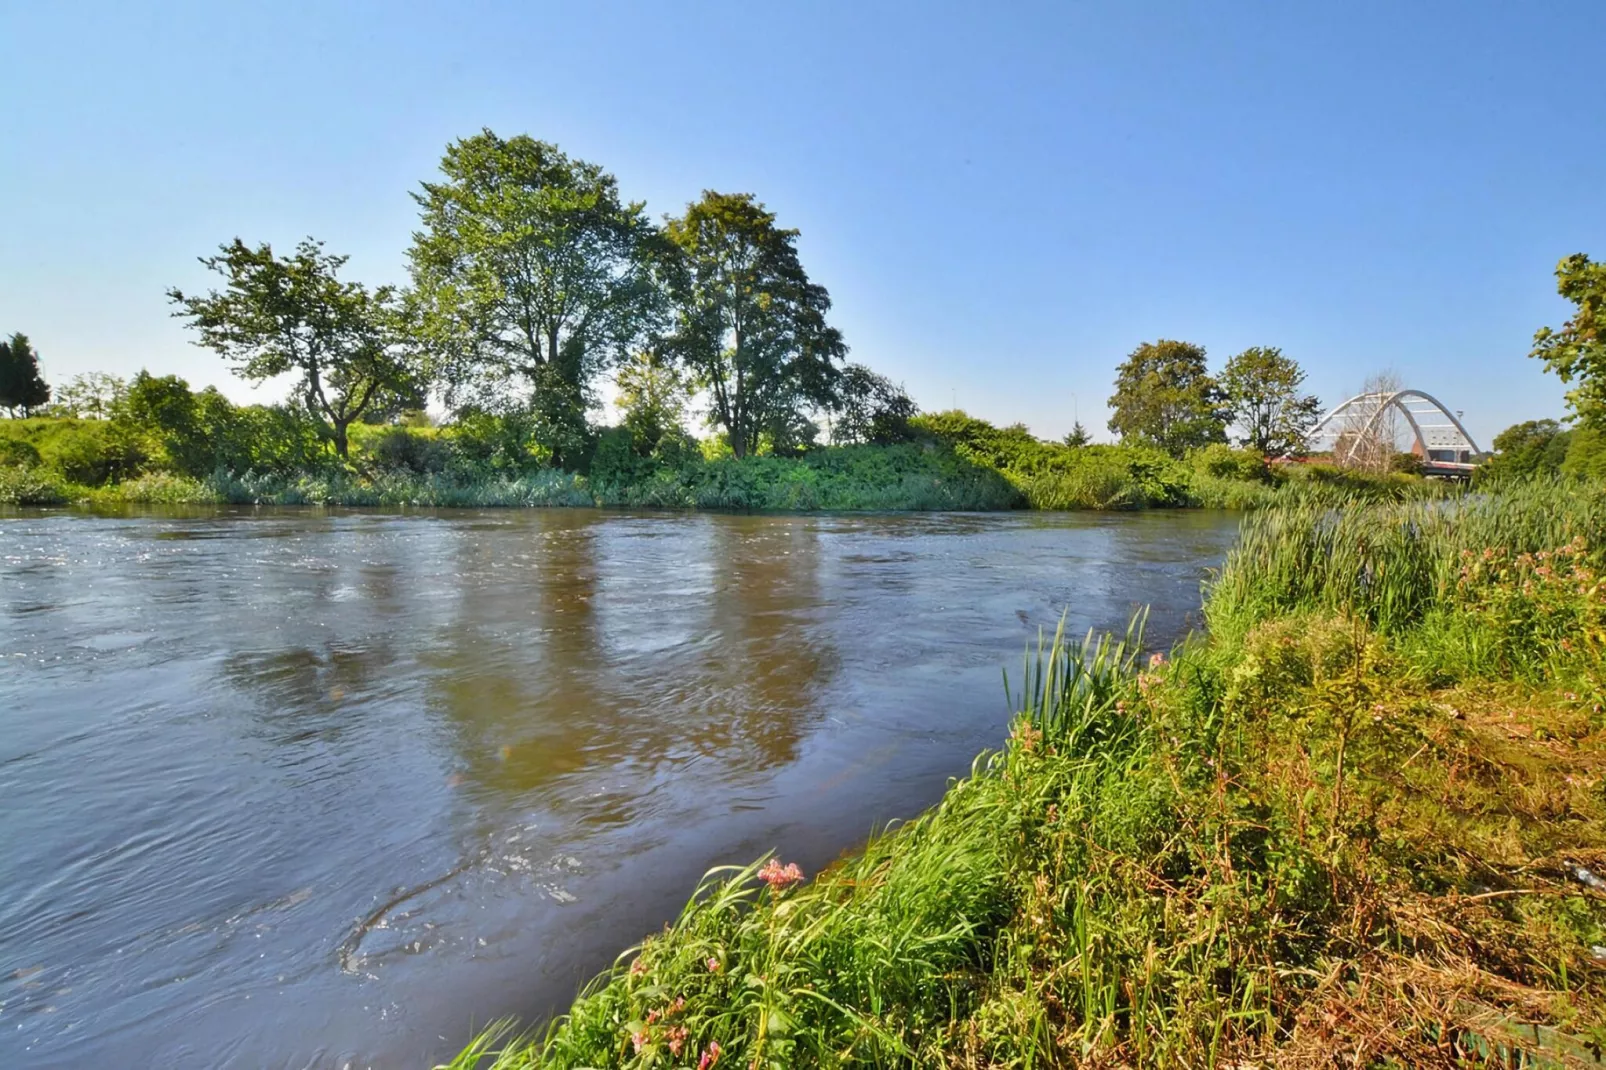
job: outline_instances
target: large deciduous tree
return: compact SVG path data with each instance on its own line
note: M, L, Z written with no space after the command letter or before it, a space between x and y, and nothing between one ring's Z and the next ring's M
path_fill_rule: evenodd
M255 383L289 373L297 376L295 395L321 425L341 459L348 455L348 425L368 415L404 407L422 407L425 385L415 351L402 329L399 303L392 288L383 285L371 291L360 283L339 280L338 272L348 258L324 253L322 244L309 238L299 243L293 255L276 256L267 242L252 248L238 238L201 262L226 280L225 288L198 297L172 288L167 295L204 345L235 364L236 374Z
M1557 373L1563 384L1578 384L1566 394L1568 402L1578 420L1585 426L1594 429L1606 429L1606 262L1594 262L1580 252L1562 259L1556 269L1558 292L1575 305L1575 312L1558 331L1544 326L1535 335L1531 356L1544 361L1547 370Z
M0 407L5 407L12 416L28 416L48 402L52 394L50 388L43 378L38 363L38 355L25 335L19 332L6 341L0 341Z
M839 332L825 321L831 303L826 288L810 281L796 251L797 230L777 228L774 215L751 195L707 192L680 217L668 220L664 230L670 246L666 276L674 314L671 331L665 341L666 350L684 362L711 398L710 422L723 429L737 458L750 454L765 433L778 442L798 437L806 408L830 406L846 347Z
M1319 418L1320 401L1316 396L1300 393L1306 375L1298 363L1275 347L1252 347L1230 359L1218 380L1231 413L1231 421L1240 430L1239 445L1251 448L1266 456L1282 456L1303 452L1308 434Z
M621 201L615 178L594 164L568 157L555 146L523 135L506 140L487 130L449 145L441 163L442 180L424 183L414 197L421 209L422 229L414 234L410 255L417 328L438 363L449 404L501 408L511 387L521 389L538 421L537 437L560 465L583 453L593 384L598 374L645 333L659 304L647 254L656 234L640 204Z
M1191 343L1164 339L1138 346L1118 368L1114 395L1107 401L1113 412L1108 427L1125 441L1156 446L1178 457L1190 449L1224 440L1228 415L1222 390L1207 371L1205 348Z

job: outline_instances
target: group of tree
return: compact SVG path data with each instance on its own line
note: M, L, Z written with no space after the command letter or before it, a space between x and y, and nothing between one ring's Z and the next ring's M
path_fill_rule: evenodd
M505 139L488 130L448 146L439 177L414 194L422 219L409 251L410 286L370 288L338 278L345 261L309 238L287 256L237 239L201 262L224 279L222 287L200 295L172 289L168 296L201 343L233 363L238 374L252 382L292 374L296 394L344 458L351 422L420 405L427 390L436 389L454 414L519 412L532 420L534 438L553 464L572 466L583 457L593 436L588 420L603 375L618 368L627 423L653 442L684 412L683 391L700 390L709 398L709 419L739 458L764 445L783 450L813 441L815 412L834 419L833 438L892 436L914 409L903 391L867 369L845 363L847 347L828 319L830 295L803 270L792 231L751 195L707 191L681 215L655 226L640 203L623 200L612 174L526 135Z
M1229 429L1236 429L1237 444L1271 457L1299 453L1318 418L1319 399L1302 391L1305 375L1298 363L1274 347L1252 347L1231 358L1217 377L1208 372L1205 348L1194 343L1166 339L1140 344L1117 369L1115 392L1107 402L1113 412L1108 427L1124 441L1151 445L1178 456L1190 450L1227 441ZM1084 444L1088 438L1078 423L1067 444Z
M8 340L0 341L0 407L4 407L11 416L29 416L49 402L52 390L42 377L38 355L28 338L23 333L15 333Z

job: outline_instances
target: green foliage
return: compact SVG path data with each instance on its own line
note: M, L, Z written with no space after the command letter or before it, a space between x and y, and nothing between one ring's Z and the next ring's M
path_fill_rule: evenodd
M1225 427L1230 414L1223 391L1207 371L1204 347L1189 343L1164 339L1138 346L1118 368L1114 393L1107 403L1114 411L1108 426L1127 444L1154 446L1178 458L1191 449L1225 441Z
M1584 425L1567 433L1566 454L1561 466L1561 472L1565 476L1594 481L1606 480L1606 430Z
M115 405L121 401L127 389L126 381L116 376L95 372L76 376L55 391L55 399L44 415L93 419L107 419L111 417Z
M1241 480L1248 482L1270 482L1272 478L1271 470L1265 461L1266 453L1257 447L1233 448L1223 443L1215 443L1194 452L1189 459L1195 470L1216 478Z
M13 438L0 438L0 467L32 467L41 464L41 456L35 446L25 440Z
M416 358L403 331L398 302L389 286L374 290L336 277L348 258L323 253L321 243L306 239L289 256L277 257L266 242L252 249L238 238L201 262L226 280L226 289L192 297L174 288L168 295L204 345L235 364L237 373L254 383L290 373L298 378L293 393L325 427L339 457L347 457L349 425L371 413L421 407L425 384Z
M1561 472L1574 433L1562 429L1558 421L1546 419L1521 423L1508 428L1495 436L1492 445L1495 455L1475 473L1474 482L1481 486L1516 479L1527 479L1543 476L1553 477Z
M621 201L614 177L596 165L565 156L556 146L522 135L506 140L489 131L449 144L441 163L442 181L425 183L415 196L423 221L411 250L414 327L427 345L453 404L489 408L506 404L498 392L510 386L527 390L530 410L538 415L538 444L559 464L574 466L590 445L585 418L595 376L651 328L659 313L659 294L649 271L649 250L657 240L640 204Z
M1606 263L1596 263L1580 252L1563 258L1556 268L1558 294L1575 304L1575 312L1558 331L1544 326L1535 334L1531 357L1542 360L1547 371L1555 372L1563 383L1576 385L1567 395L1568 404L1583 426L1598 428L1606 427Z
M1303 454L1308 435L1320 417L1320 402L1315 396L1300 394L1306 375L1298 363L1275 347L1252 347L1230 359L1222 372L1220 383L1232 422L1241 430L1239 445L1257 452L1265 458Z
M684 436L683 424L687 403L687 391L680 370L655 351L644 351L635 355L621 367L617 375L618 395L617 402L623 414L623 425L629 432L632 450L643 456L653 455L667 436L678 439Z
M38 355L25 335L19 332L12 335L9 340L0 341L0 407L5 407L13 417L20 415L26 417L42 407L50 400L51 390L42 377L38 364Z
M1212 636L1142 660L1140 635L1076 642L1059 633L1028 661L1007 746L980 758L934 809L801 884L776 860L711 871L676 921L622 956L539 1038L505 1045L488 1033L451 1064L454 1070L624 1066L1112 1066L1585 1064L1606 1032L1606 983L1589 962L1606 929L1606 909L1576 873L1606 854L1599 697L1514 686L1502 655L1463 663L1477 683L1460 689L1426 681L1447 623L1564 675L1585 666L1596 681L1605 609L1588 539L1552 540L1575 527L1599 532L1606 496L1546 511L1544 496L1524 487L1457 503L1454 511L1386 503L1296 504L1256 514L1206 605ZM1467 539L1503 539L1469 557L1455 547ZM1419 584L1446 565L1448 585ZM1375 569L1363 583L1349 575L1358 563Z
M1091 444L1091 436L1079 420L1074 423L1072 430L1065 436L1064 443L1068 448L1080 448Z
M672 329L664 341L665 353L684 363L711 398L711 420L724 431L737 458L748 456L766 433L782 449L807 439L799 431L804 408L829 406L836 398L837 366L847 351L839 332L825 322L831 303L826 289L810 281L796 253L798 231L776 227L775 216L750 194L725 194L707 191L680 216L666 222L664 272L673 311Z
M95 486L136 474L148 460L143 444L123 426L110 421L86 420L49 421L53 426L38 438L37 446L44 466L70 483Z
M453 460L449 443L438 436L420 430L393 426L378 427L373 434L365 437L361 444L361 457L381 470L404 471L420 474L445 472Z
M843 369L836 387L836 396L830 407L833 416L832 441L839 444L867 443L886 445L910 441L915 437L911 421L918 413L917 407L900 386L860 364L848 364Z
M60 478L45 470L30 466L0 465L0 506L49 506L65 504L72 499L71 491Z

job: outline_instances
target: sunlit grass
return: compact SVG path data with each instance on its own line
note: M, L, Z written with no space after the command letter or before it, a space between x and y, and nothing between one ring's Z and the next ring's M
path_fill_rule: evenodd
M1207 600L1214 635L1187 641L1168 657L1142 655L1140 637L1045 641L1018 682L1017 715L1004 748L982 756L937 807L799 887L764 884L759 865L712 873L675 923L628 952L535 1041L481 1040L455 1067L946 1066L1506 1065L1537 1052L1558 1063L1606 1040L1606 988L1594 948L1606 942L1606 900L1577 874L1606 874L1601 700L1580 684L1599 680L1599 561L1606 496L1536 487L1447 503L1297 503L1254 515Z

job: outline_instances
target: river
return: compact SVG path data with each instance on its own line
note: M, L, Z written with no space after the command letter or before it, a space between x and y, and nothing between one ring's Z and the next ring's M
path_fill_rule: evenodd
M1150 640L1165 644L1196 623L1200 582L1235 537L1235 516L1203 513L810 516L648 515L570 510L405 513L189 509L110 516L12 509L0 523L0 1065L29 1066L422 1068L458 1049L489 1018L548 1014L617 954L673 916L706 868L775 850L813 872L886 822L930 806L980 750L999 744L1008 715L1002 671L1018 679L1024 649L1067 612L1071 629L1119 629L1147 603Z

